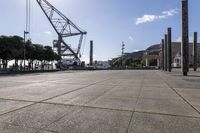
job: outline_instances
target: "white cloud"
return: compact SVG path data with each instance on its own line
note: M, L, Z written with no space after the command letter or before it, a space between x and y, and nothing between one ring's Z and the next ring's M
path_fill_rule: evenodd
M143 17L139 18L138 17L135 24L138 25L143 23L152 22L158 19L158 16L152 15L144 15Z
M165 16L173 16L178 13L178 9L172 9L168 11L164 11L161 13Z
M178 9L171 9L167 11L163 11L161 15L150 15L146 14L141 17L137 18L135 24L137 25L145 23L152 22L158 20L163 19L174 16L174 15L178 14Z
M129 36L129 40L132 41L133 41L133 37L131 36Z
M134 48L133 52L137 52L141 50L135 49Z

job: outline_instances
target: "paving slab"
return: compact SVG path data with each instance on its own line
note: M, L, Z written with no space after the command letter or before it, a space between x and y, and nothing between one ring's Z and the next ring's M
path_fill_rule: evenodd
M109 97L110 98L120 97L131 98L138 98L140 92L141 86L141 85L137 87L133 86L117 86L112 89L112 90L105 94L105 96Z
M140 94L140 98L153 99L159 99L157 100L162 99L172 99L176 100L177 99L181 100L181 97L176 94L173 90L169 89L165 88L167 89L162 89L158 88L160 89L145 90L143 88Z
M190 70L190 73L189 71L188 76L182 76L182 72L178 69L174 69L171 73L167 73L167 74L163 72L159 72L159 73L157 72L158 76L159 74L163 80L173 88L179 88L196 89L200 89L200 73L199 71L195 72L192 71L194 70Z
M191 89L179 88L175 88L176 91L183 97L185 97L183 98L187 100L187 102L188 102L197 109L198 109L200 113L200 89Z
M132 70L114 71L73 71L39 74L34 74L11 76L0 77L0 100L0 127L0 132L25 132L50 133L54 132L89 133L110 133L145 132L164 132L168 133L175 132L199 132L199 126L200 113L199 88L199 82L200 74L190 72L188 77L184 77L176 70L171 73L154 70Z
M114 86L98 85L92 85L87 87L86 87L83 89L78 90L74 92L69 93L55 98L45 101L46 102L57 103L66 104L83 105L87 103L92 100L94 100L108 92L113 89Z
M30 106L14 112L1 116L0 117L0 122L8 123L12 125L14 125L31 128L41 129L46 126L63 117L73 112L78 111L78 108L76 107L69 107L60 105L46 104L37 104Z
M111 79L97 84L113 85L120 86L131 86L131 85L136 87L140 86L142 81L137 79L138 80L133 79L123 78L124 79L116 78L111 78Z
M122 80L121 82L121 80L123 79L112 79L104 81L100 83L97 84L108 85L121 85Z
M11 88L0 89L0 98L11 99L21 100L34 101L41 101L55 96L61 94L69 92L80 88L84 88L86 86L84 85L79 85L63 84L59 85L44 83L37 83L33 84L30 84L22 86L10 87Z
M200 119L198 118L181 117L165 115L150 114L140 113L134 113L130 126L129 131L128 133L198 133L200 130Z
M112 109L123 110L127 110L134 111L136 105L137 99L138 98L133 98L117 97L113 98L113 97L110 98L108 97L103 96L98 98L97 99L86 104L87 106L96 107L105 108Z
M0 99L0 115L13 111L17 109L19 109L31 104L33 103L31 102L16 101L6 100Z
M67 83L80 84L86 84L86 85L90 84L94 84L102 81L102 80L106 80L106 79L92 78L77 78L76 80L74 79L69 80Z
M89 86L82 90L81 91L80 89L81 95L86 96L98 96L108 93L115 88L115 86L109 85L95 85L97 84Z
M0 90L3 89L11 87L22 86L26 83L22 82L19 82L7 81L0 81Z
M35 133L39 131L39 129L29 128L21 126L12 125L7 123L0 123L0 133Z
M170 87L169 89L168 85L167 87L165 86L158 86L160 87L156 86L158 87L153 86L155 87L151 86L142 86L142 90L146 90L157 91L166 91L164 90L168 91L172 91Z
M148 82L144 82L143 85L145 87L160 87L158 88L169 87L165 84L167 83L154 82L150 81Z
M138 102L136 106L136 111L145 112L163 113L164 114L178 115L189 116L200 117L200 114L188 104L183 100L177 99L156 99L139 98Z
M109 110L100 109L88 108L84 108L79 112L75 113L72 115L64 117L58 121L50 125L46 128L43 130L47 130L56 131L60 133L106 133L125 133L128 127L128 123L129 123L132 112L119 111Z

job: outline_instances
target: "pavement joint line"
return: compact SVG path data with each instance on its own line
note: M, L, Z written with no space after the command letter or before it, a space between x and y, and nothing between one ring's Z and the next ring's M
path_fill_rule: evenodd
M149 100L171 100L176 101L183 100L179 98L180 99L176 98L177 99L173 98L175 99L169 98L145 98L141 97L142 99Z
M56 103L50 102L41 102L41 104L46 104L59 105L64 106L79 107L85 108L98 109L106 110L117 111L132 112L133 112L133 110L123 109L109 108L104 107L90 106L85 105L71 104Z
M134 113L140 113L147 114L158 115L171 116L176 117L191 118L200 119L200 117L189 116L179 115L165 114L161 113L149 112L140 111L120 110L114 109L104 108L100 108L98 106L97 109L111 110L118 111L134 112L133 114L134 116ZM35 133L37 133L41 131L48 131L58 133L57 131L50 130L46 130L45 128L54 123L58 121L64 117L68 115L67 114L63 116L49 124L37 130L40 130ZM18 126L21 127L22 125L13 124L11 123L7 123L14 126ZM22 126L28 128L37 129L37 128ZM81 110L77 111L74 113L77 113L81 111ZM84 106L79 106L84 108L86 107ZM97 107L88 107L91 108L95 108ZM69 105L63 105L66 106L71 106ZM73 106L78 106L76 105L70 105ZM43 103L46 104L48 103ZM49 103L52 104L54 103ZM3 123L5 123L4 121Z
M37 104L38 103L33 103L28 105L27 105L20 108L15 109L4 113L2 114L0 114L0 116L6 115L13 112L26 108Z
M165 79L164 80L162 76L160 76L161 75L157 73L161 78L169 88L171 88L180 98L181 96L182 101L183 100L191 107L200 115L200 111L197 109L191 104L190 103L190 102L186 100L183 96L176 91Z
M17 99L7 98L0 98L0 100L11 101L25 102L39 103L41 103L37 101L25 100ZM119 86L115 85L109 85L107 86L112 86L112 89Z
M52 103L44 102L40 102L43 104L51 104L56 105L69 106L67 107L71 106L76 107L86 108L90 108L101 109L99 108L93 107L89 107L78 105L73 105L67 104L69 105L63 104ZM52 124L60 120L64 117L68 115L69 114L65 114L65 115L56 120L49 124L45 126L41 129L41 131ZM107 91L106 93L110 91L117 86L112 86L111 90ZM81 109L75 112L73 113L77 113L83 110ZM89 103L91 100L85 103L85 104ZM109 110L111 110L110 108ZM114 110L113 108L112 110Z
M87 85L89 84L85 84L75 83L69 83L66 84L74 85ZM107 85L105 84L104 86L118 86L116 85ZM65 84L67 83L57 83L58 84ZM102 85L103 86L103 84L96 84L98 85ZM95 84L95 83L94 82L94 84Z
M108 80L107 78L106 80L100 81L99 81L95 83L90 84L83 87L78 88L74 90L64 93L51 97L47 99L45 99L39 102L47 101L51 99L65 95L70 93L75 92L79 90L82 90L86 88L94 85L100 82L102 82Z
M41 128L41 132L42 130L46 130L44 129L46 128L54 123L58 122L59 121L63 118L69 114L67 113L65 114L61 117L48 124ZM70 115L72 115L76 114L82 111L82 109L78 109L80 110L75 111ZM49 131L51 130L47 130L45 131ZM37 133L40 131L36 132ZM58 131L53 131L56 132ZM68 119L68 121L69 121L69 120Z
M175 87L175 89L179 89L186 90L200 90L197 88L183 88Z
M84 104L88 104L90 102L95 100L96 103L97 99L101 98L102 97L107 93L108 93L114 89L114 88L118 86L112 86L111 89L110 89L102 94L103 95L96 96L98 97L93 98Z
M45 102L42 104L48 104L59 105L68 106L79 107L83 108L98 109L103 110L118 111L128 112L133 113L131 115L131 119L130 120L127 128L127 132L125 133L128 133L129 128L132 120L133 119L134 111L135 113L134 109L132 110L117 109L109 108L98 107L92 106L81 105L69 104L63 104L57 103ZM66 113L66 115L56 120L50 124L47 125L43 128L40 130L44 129L50 125L58 121L67 115ZM115 88L117 86L112 86L114 87L110 90L109 91L109 92ZM78 111L74 113L77 113L83 110L81 109ZM141 90L142 88L142 83L141 85ZM138 94L138 100L139 98L140 94L139 96ZM85 103L86 104L89 102Z
M38 104L42 103L40 104L51 104L55 105L70 106L74 106L86 108L90 108L101 109L110 110L119 111L134 112L142 113L151 114L163 115L176 116L182 117L193 118L200 118L200 117L190 116L180 115L168 114L162 113L150 112L140 111L134 110L136 111L130 110L121 109L107 108L102 107L88 106L84 105L70 104L57 103L51 102L47 102L43 101L45 102L30 101L22 100L12 99L8 99L0 98L0 99L4 100L15 101L27 102L31 102L34 103L30 105ZM3 114L0 115L1 117Z
M142 80L141 84L138 95L135 106L138 106L137 105L137 104L139 100L139 98L141 95L142 90L145 79L146 76L144 74ZM130 120L128 124L128 126L126 132L127 133L129 132L131 125L132 120L133 122L133 117L135 112L135 108L137 107L134 107L133 111L132 112Z
M76 83L56 83L59 84L63 84L76 85L89 85L91 84L86 84L82 83L84 84ZM95 84L94 82L93 84Z
M45 131L53 133L60 133L58 131L48 130L42 130L42 129L36 132L37 133L38 133L42 131Z
M45 131L53 133L60 133L58 131L48 130L40 130L37 132L35 133L39 133L41 131Z
M27 85L38 83L51 82L53 81L30 81L26 82L20 81L10 81L13 83L24 83L19 86L26 84Z
M37 133L41 131L48 131L58 133L57 131L48 130L44 130L45 128L54 123L57 121L58 121L64 117L68 115L66 114L62 116L61 117L54 121L49 124L48 124L43 127L38 128L32 127L21 125L11 123L7 122L0 122L3 123L15 126L28 128L37 130L39 130L35 132ZM77 113L81 111L81 109L77 111L72 113L72 114ZM0 114L0 116L1 116L1 115Z
M129 120L127 128L126 133L128 133L131 125L131 123L133 119L134 113L135 111L130 112L132 113L131 116L130 120Z
M48 100L61 96L68 94L72 92L73 92L84 89L90 86L97 84L98 82L92 84L76 89L71 91L70 91L66 93L63 93L59 95L46 99L39 101L33 103L22 107L20 108L15 109L4 113L2 114L0 114L0 116L2 116L16 111L29 107L35 105L39 103L41 103ZM106 80L100 81L99 82L103 82L107 80L108 80L107 78Z
M179 115L165 114L160 113L148 112L137 111L133 110L135 111L130 110L129 112L132 112L134 114L136 112L140 113L153 114L161 115L172 116L182 117L193 118L198 118L200 117L185 116ZM122 110L118 109L120 110L115 109L103 108L99 107L101 108L97 107L93 107L94 108L101 109L106 109L120 111L128 111L126 110ZM165 81L165 84L169 87L171 88L169 89L172 89L174 91L174 88L173 88L168 85L165 80L162 81ZM80 107L92 108L92 107L88 106L81 106L80 104ZM46 104L42 102L35 102L37 105L37 103L41 103ZM178 93L177 95L182 98L182 97L178 95L180 93L177 92ZM134 117L131 117L131 122L133 118ZM71 105L74 106L79 106L77 105ZM30 102L28 101L23 101L26 102ZM49 130L44 130L47 131L51 131ZM175 91L176 93L176 89ZM20 99L19 101L21 101ZM49 104L48 102L47 104ZM66 106L68 106L67 104Z
M191 116L181 115L170 114L164 113L150 112L142 111L135 110L135 113L140 113L147 114L158 115L171 116L178 117L191 118L196 118L200 119L200 115L199 117L195 116Z
M125 86L123 87L128 87L129 85L116 84L98 84L96 85L101 85L104 86L102 85L108 86L112 86L121 87ZM140 85L136 86L134 87L140 87Z
M11 101L24 102L30 103L30 102L34 103L38 101L34 101L24 100L16 99L4 98L0 98L0 100Z

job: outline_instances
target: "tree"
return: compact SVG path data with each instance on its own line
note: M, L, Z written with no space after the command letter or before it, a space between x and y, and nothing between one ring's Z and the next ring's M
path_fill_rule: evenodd
M24 44L23 38L18 36L0 36L0 59L2 60L3 68L7 68L9 59L10 60L14 60L15 62L15 68L18 68L18 61L21 61L21 65L19 66L22 66L22 62L24 59L24 50L26 59L28 61L29 71L32 67L33 70L33 62L36 60L41 61L41 64L45 64L45 61L50 62L50 61L59 60L61 59L61 57L53 51L52 47L48 46L45 46L37 44L31 44L33 43L29 40Z
M33 71L33 61L37 59L35 55L36 51L35 44L34 46L30 40L28 40L25 45L25 50L26 48L25 52L26 50L25 54L26 52L26 58L28 62L28 69L31 70L32 69Z
M12 36L14 37L10 37L10 41L11 45L10 49L11 51L11 59L14 60L15 60L15 69L18 69L18 61L23 58L24 49L24 45L23 38L18 36Z
M23 38L22 38L18 36L0 36L0 57L3 61L2 60L3 64L3 68L7 68L8 62L10 60L15 60L15 65L17 68L18 64L18 60L21 59L21 58L23 54Z
M6 69L8 64L8 60L10 60L12 55L11 50L11 41L9 37L5 36L1 36L0 39L0 57L2 60L4 70L5 69Z
M49 46L45 46L44 49L44 57L45 59L48 63L48 70L49 68L49 62L54 60L54 52L52 48L52 47ZM45 64L45 63L44 62L44 64Z
M143 68L145 64L143 60L140 62L142 68Z
M52 48L53 47L47 46L45 46L44 49L44 56L45 60L49 62L54 60L54 52Z
M135 60L131 57L127 57L127 59L126 57L124 62L126 63L123 63L127 66L132 66L134 61Z
M54 52L54 60L56 61L61 60L61 56Z

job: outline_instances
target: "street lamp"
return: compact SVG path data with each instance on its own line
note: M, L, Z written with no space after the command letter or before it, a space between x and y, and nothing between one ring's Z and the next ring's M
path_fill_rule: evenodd
M26 35L30 33L26 31L24 31L24 71L25 69L26 54L26 46L25 48L26 44Z
M121 58L122 62L122 69L123 67L123 58L124 54L125 46L124 42L122 42L122 54Z

